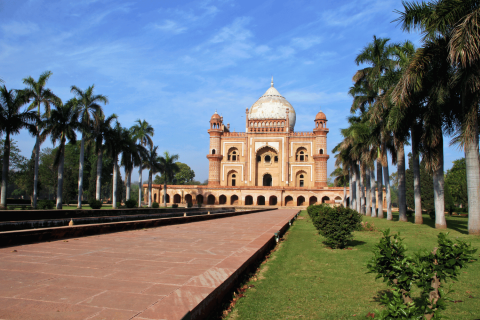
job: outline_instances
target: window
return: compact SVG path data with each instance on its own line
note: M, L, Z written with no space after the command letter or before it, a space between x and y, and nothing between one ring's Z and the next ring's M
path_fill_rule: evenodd
M236 186L236 176L234 173L232 176L232 186Z
M265 161L266 163L270 163L271 159L270 155L266 155L265 157Z
M305 161L305 158L304 151L300 151L300 154L299 161Z
M232 154L232 161L236 161L237 159L237 154L235 150Z
M320 149L320 152L318 153L323 154L324 150L323 152L323 149Z
M300 178L303 179L304 177L303 173L301 176L300 174Z
M212 149L212 154L215 154L215 149Z
M304 187L304 180L300 180L300 187Z
M261 162L261 156L257 156L257 162Z
M278 156L275 156L274 158L274 162L278 162Z

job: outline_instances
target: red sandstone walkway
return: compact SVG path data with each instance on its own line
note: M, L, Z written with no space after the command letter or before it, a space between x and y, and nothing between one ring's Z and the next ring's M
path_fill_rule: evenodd
M180 319L208 296L228 278L299 211L284 209L194 223L139 230L19 246L0 249L0 319Z

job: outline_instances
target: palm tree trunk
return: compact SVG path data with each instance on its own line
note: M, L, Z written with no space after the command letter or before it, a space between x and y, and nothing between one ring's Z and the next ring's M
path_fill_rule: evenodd
M370 169L367 165L366 170L366 187L365 185L366 191L366 209L365 207L366 212L366 216L371 216L371 209L370 211L371 205L371 186L370 173Z
M357 184L356 181L357 177L356 170L356 166L354 163L352 166L352 173L353 171L352 180L351 188L352 190L351 205L353 210L357 210L356 193L356 188Z
M112 201L112 207L113 209L117 209L117 187L118 173L117 175L118 167L118 156L115 156L114 159L113 178L113 182Z
M420 171L420 163L418 154L417 149L417 145L415 131L413 126L411 131L412 137L411 136L412 141L412 155L413 167L414 187L414 191L415 213L415 224L423 224L422 208L421 199L421 194Z
M478 126L474 125L473 128L473 139L468 139L465 143L465 156L466 162L467 184L468 206L468 230L469 234L478 235L480 234L480 177L479 154ZM476 124L478 123L476 110L475 108L471 118L472 119L471 123Z
M349 208L352 209L353 209L353 185L352 170L350 167L349 172Z
M397 163L398 185L398 197L399 217L399 221L404 221L404 222L408 221L406 213L407 209L406 200L406 196L405 173L405 158L404 143L398 143L397 152Z
M152 208L152 169L149 170L148 183L148 207Z
M383 184L382 180L383 176L383 170L380 157L377 160L377 184L378 208L378 212L377 216L382 219L384 218L383 203Z
M358 163L355 164L356 175L357 179L356 177L356 211L360 213L361 213L361 196L362 198L361 189L361 184L360 179L361 181L360 171Z
M167 187L166 178L164 181L164 206L167 207Z
M384 181L386 190L387 210L387 220L393 220L392 212L391 197L390 181L389 176L388 155L385 151L385 164L383 168L384 174Z
M83 131L82 132L81 147L80 152L79 169L78 190L78 201L77 208L80 209L82 208L82 202L83 184L83 180L84 160L84 151L85 135Z
M443 135L437 147L437 151L438 163L433 173L434 193L435 219L435 227L439 229L446 229L447 227L445 216L444 190L444 166L443 143Z
M58 170L58 175L57 192L56 209L62 209L63 195L63 178L64 166L65 146L65 141L62 141L60 148L60 152L61 152L59 161Z
M35 210L37 206L38 190L39 169L39 163L40 143L40 130L38 125L37 128L36 143L34 148L35 152L34 173L34 181L32 202L32 206ZM40 110L39 113L40 115Z
M374 173L375 165L372 170L371 168L370 175L371 173L371 215L372 217L376 217L376 197L375 190L376 186L375 181L375 175Z
M344 191L343 196L343 205L346 209L347 205L347 197L346 186L346 182L344 178L344 184L343 188L344 186L343 191Z
M125 171L126 181L126 200L130 200L131 186L130 176L131 169Z
M360 209L361 214L365 214L366 213L365 198L365 192L364 175L363 164L359 164L360 176Z
M8 173L9 166L10 146L10 135L7 131L6 135L4 147L3 163L2 172L1 196L1 202L0 206L4 209L8 208L7 207L6 199L7 195Z
M139 171L139 197L138 202L139 200L138 207L141 208L142 200L142 187L143 189L142 180L142 168L140 164Z
M102 170L103 162L102 164L103 151L101 150L99 150L97 154L97 167L96 186L96 200L100 201L101 199L101 180Z

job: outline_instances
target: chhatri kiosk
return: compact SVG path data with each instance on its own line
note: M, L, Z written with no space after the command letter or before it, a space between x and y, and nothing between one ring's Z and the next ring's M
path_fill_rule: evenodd
M167 185L167 203L187 204L189 202L207 205L304 206L316 203L343 203L343 188L327 187L327 161L329 157L327 149L327 119L324 113L320 111L315 118L312 132L294 132L296 116L293 106L275 89L272 78L271 86L246 112L246 132L230 132L229 125L225 125L222 117L215 111L211 118L208 132L210 136L209 151L207 157L209 161L209 173L208 186ZM152 202L163 202L163 185L153 185L152 194ZM147 185L144 185L145 198L147 202Z

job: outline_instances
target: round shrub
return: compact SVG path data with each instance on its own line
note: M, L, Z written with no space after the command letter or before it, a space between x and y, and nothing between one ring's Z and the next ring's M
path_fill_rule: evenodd
M37 208L40 209L53 209L55 206L55 202L52 200L39 200L37 203Z
M159 208L159 203L155 202L152 203L152 208Z
M137 207L137 201L136 201L132 199L125 201L125 206L128 208L133 208Z
M313 225L318 229L318 232L327 239L323 242L327 245L333 248L344 248L347 244L348 241L353 239L353 235L352 232L361 228L362 216L357 211L347 208L341 206L337 207L333 207L323 204L324 205L313 206L317 208L311 208L309 213L312 218Z
M193 207L193 203L192 202L188 202L187 205L188 209L189 208Z
M178 208L178 204L172 204L172 208Z
M93 209L100 209L102 206L102 202L99 200L91 200L89 203L90 207Z

